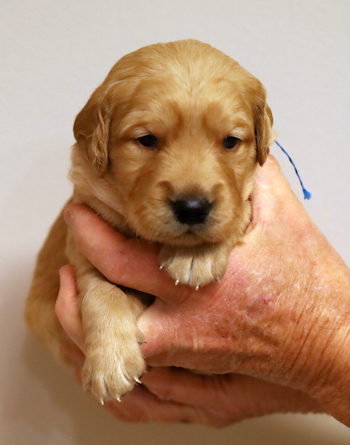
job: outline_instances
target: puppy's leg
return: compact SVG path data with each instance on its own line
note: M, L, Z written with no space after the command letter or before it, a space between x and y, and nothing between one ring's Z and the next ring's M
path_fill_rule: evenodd
M85 336L86 352L86 358L83 370L83 383L86 388L91 388L92 393L103 403L106 399L113 398L118 400L130 390L143 374L145 370L145 363L142 357L139 345L143 342L143 336L136 323L139 316L144 309L143 304L137 299L130 295L126 295L121 289L107 281L98 271L92 269L78 276L78 285L81 297L81 311Z
M39 253L30 291L25 306L25 315L26 321L34 336L52 352L57 360L67 368L75 371L76 366L80 364L84 354L79 349L68 336L60 325L55 312L55 306L59 288L59 269L68 262L65 252L65 247L67 231L62 212L53 225L41 250Z
M223 276L226 270L228 261L228 257L231 249L229 243L219 243L217 244L208 244L192 247L181 247L163 246L160 252L159 261L161 265L177 283L187 284L194 287L198 287L203 286L211 282L220 280Z

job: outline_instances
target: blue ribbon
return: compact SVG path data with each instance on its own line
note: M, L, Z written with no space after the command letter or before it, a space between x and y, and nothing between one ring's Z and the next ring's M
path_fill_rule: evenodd
M292 159L285 149L281 146L279 142L276 140L275 142L278 147L282 150L285 155L286 155L293 166L296 174L298 178L302 188L304 196L304 200L305 199L309 200L311 197L311 193L305 189L305 188L302 181L298 171Z

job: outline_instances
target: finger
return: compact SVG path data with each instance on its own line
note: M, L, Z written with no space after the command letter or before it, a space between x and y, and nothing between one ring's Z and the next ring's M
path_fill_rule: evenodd
M285 193L290 193L291 189L289 184L282 172L280 166L275 158L271 155L269 155L264 165L258 169L255 177L255 181L253 190L251 196L253 198L260 196L269 197L279 195Z
M289 205L296 205L301 208L303 207L292 190L287 180L283 174L279 165L275 158L271 155L269 155L263 167L258 169L253 190L251 194L252 210L252 223L253 225L258 221L270 220L277 217L275 215L283 215L283 207Z
M160 270L157 258L159 250L159 246L140 239L127 239L107 224L95 213L83 205L71 204L66 207L64 215L67 224L71 227L80 252L109 280L117 284L139 290L162 298L169 297L179 297L194 290L188 286L175 286L174 282L165 271Z
M221 375L199 375L179 368L154 368L151 372L143 377L143 384L161 400L187 404L208 413L215 414L215 420L224 419L230 423L249 417L258 416L275 412L324 412L320 404L302 392L244 375L233 374Z
M137 386L123 398L121 403L115 402L107 402L105 406L114 416L123 421L140 422L183 423L204 423L201 414L193 407L183 404L161 400L154 394L149 391L145 386Z
M184 345L185 341L178 336L183 334L187 334L189 330L181 329L181 325L184 321L184 317L179 317L176 308L165 303L161 299L156 299L154 303L142 313L137 322L138 327L145 337L146 341L141 347L144 358L152 357L152 361L155 356L155 362L157 365L157 358L160 354L161 365L165 365L165 360L171 360L172 355L171 351L175 350L179 347L179 343ZM189 342L188 347L192 349ZM170 356L167 355L170 351ZM163 357L164 352L166 357Z
M63 328L69 336L82 351L84 351L84 339L81 316L79 310L78 293L73 268L68 265L60 268L60 289L55 308L57 316Z

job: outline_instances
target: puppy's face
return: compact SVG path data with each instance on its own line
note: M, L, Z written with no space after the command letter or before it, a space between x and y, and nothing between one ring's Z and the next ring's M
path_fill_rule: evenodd
M256 166L263 163L267 155L270 136L271 118L265 99L265 93L260 83L230 58L207 45L192 40L144 48L122 59L116 64L103 84L96 91L75 122L75 134L78 142L73 157L73 180L78 188L86 190L125 218L128 225L143 238L171 245L193 245L227 240L236 234L238 240L242 235L251 217L246 203L252 188Z

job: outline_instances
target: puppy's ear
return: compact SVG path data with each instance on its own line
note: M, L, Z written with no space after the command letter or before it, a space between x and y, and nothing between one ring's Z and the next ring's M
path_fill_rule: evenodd
M264 101L259 103L256 107L254 111L254 120L256 140L257 152L257 159L260 165L263 165L269 153L269 147L273 141L273 131L272 133L273 118L272 113L268 105Z
M101 176L105 173L108 163L108 152L109 130L111 115L106 104L104 92L98 88L92 95L88 102L76 118L73 129L75 138L79 145L84 151L87 158L92 164L97 174Z

